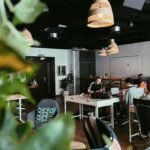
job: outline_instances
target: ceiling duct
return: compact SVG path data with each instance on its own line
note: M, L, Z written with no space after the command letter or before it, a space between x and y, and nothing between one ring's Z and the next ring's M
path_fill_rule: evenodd
M123 6L135 9L140 10L142 10L143 6L145 2L145 0L125 0L123 4Z

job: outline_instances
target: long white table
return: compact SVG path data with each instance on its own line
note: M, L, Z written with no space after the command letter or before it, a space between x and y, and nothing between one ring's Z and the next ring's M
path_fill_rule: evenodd
M110 111L111 115L111 119L110 122L113 129L114 127L114 109L113 104L118 102L120 101L119 98L114 98L114 97L107 99L93 99L91 98L87 95L82 96L78 95L74 95L70 96L65 96L64 101L64 110L66 115L67 109L67 102L78 103L79 105L79 115L78 115L80 118L81 120L83 117L83 105L87 105L95 107L95 115L98 119L98 108L108 106L110 106L111 112Z

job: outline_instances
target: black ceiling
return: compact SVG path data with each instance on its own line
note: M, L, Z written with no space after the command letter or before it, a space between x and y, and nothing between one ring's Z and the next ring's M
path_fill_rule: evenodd
M75 47L82 48L86 48L91 50L100 48L108 44L109 38L114 38L117 44L124 44L150 40L150 4L149 0L146 0L142 10L138 10L129 8L123 6L124 0L109 0L113 10L115 21L115 25L119 25L121 29L120 33L112 31L112 27L94 29L86 27L89 8L93 1L94 0L43 0L47 5L49 7L49 11L44 13L38 18L34 24L26 26L33 35L33 37L41 42L41 47L58 48L70 48ZM50 33L57 33L59 38L52 38ZM65 25L68 27L61 27L61 25ZM138 2L140 0L134 0Z

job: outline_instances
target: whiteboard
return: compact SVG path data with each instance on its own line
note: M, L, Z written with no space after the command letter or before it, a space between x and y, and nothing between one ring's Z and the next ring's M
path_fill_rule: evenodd
M111 57L109 63L110 70L110 74L112 78L121 78L132 77L136 77L138 75L139 69L139 56L125 56L121 57Z

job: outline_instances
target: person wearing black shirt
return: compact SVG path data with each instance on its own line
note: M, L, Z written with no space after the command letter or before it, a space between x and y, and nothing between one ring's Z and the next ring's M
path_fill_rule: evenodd
M89 94L90 95L92 95L90 96L94 98L98 98L103 94L101 93L105 92L105 88L103 87L102 82L100 77L96 77L95 82L92 82L88 88L88 90L87 90Z

